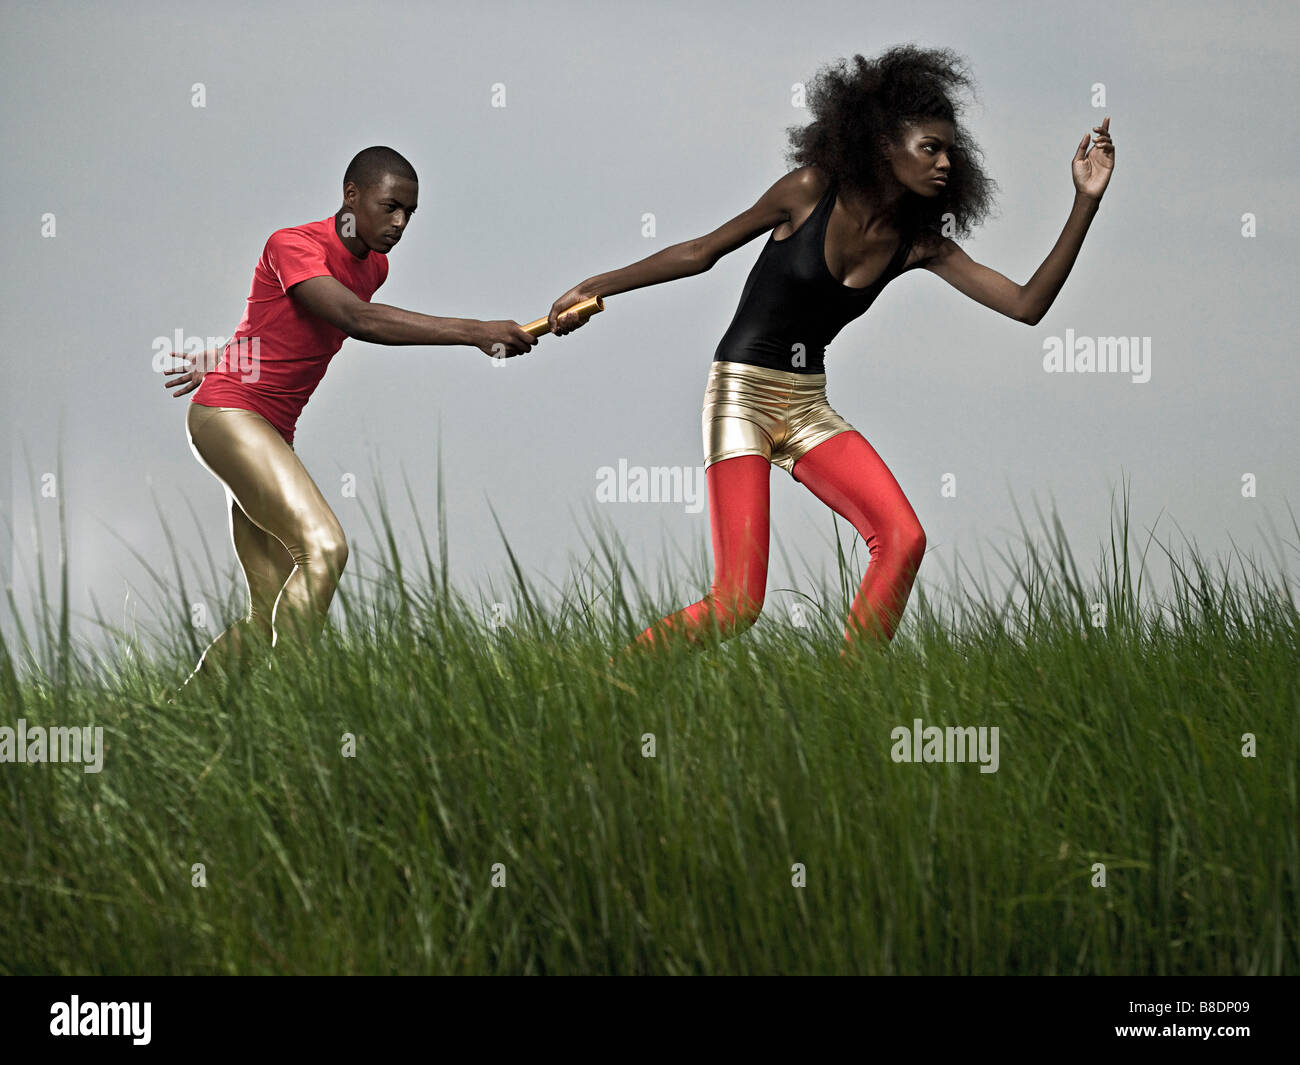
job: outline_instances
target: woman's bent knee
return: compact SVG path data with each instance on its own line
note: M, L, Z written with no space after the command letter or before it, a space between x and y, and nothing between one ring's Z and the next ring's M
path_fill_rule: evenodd
M900 547L913 570L918 569L923 558L927 542L925 532L918 522L904 528L900 533Z

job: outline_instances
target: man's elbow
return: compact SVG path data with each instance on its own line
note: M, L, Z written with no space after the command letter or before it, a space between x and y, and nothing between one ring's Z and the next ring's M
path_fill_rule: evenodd
M373 309L370 304L359 300L356 305L347 305L340 311L340 319L336 324L348 337L365 342L373 343L377 342L373 317L369 312Z

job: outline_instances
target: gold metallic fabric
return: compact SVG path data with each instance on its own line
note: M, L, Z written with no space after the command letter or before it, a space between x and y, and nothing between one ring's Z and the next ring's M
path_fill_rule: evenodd
M281 612L286 606L302 613L318 631L324 624L326 613L347 556L347 543L340 523L293 449L261 414L239 408L211 407L191 401L186 417L187 432L194 455L225 487L229 503L231 538L250 589L250 619L268 627L275 612L275 630L280 631Z
M742 455L761 455L793 475L793 465L813 448L840 433L854 429L830 407L826 397L826 375L796 373L735 362L717 361L711 363L702 413L702 431L706 468L717 461Z

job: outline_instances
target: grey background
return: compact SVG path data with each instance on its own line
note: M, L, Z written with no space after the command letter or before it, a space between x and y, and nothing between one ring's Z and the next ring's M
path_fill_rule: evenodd
M6 5L4 9L4 326L0 494L16 536L5 577L20 605L30 603L39 537L57 575L57 502L39 498L40 476L63 458L73 610L143 623L165 604L131 549L166 571L162 516L197 561L200 525L213 547L219 581L196 561L192 599L228 593L236 573L220 488L187 449L183 411L152 367L155 336L232 334L268 234L336 211L345 163L363 146L386 143L408 156L420 175L420 209L375 300L432 314L531 320L574 283L709 231L746 208L785 171L786 127L808 121L790 94L825 62L906 42L953 48L971 62L979 93L964 117L1000 187L997 215L963 246L976 259L1025 282L1058 238L1073 198L1069 160L1082 134L1110 114L1118 167L1071 276L1042 324L1031 329L982 308L924 270L899 280L828 349L830 402L873 443L907 493L930 539L921 584L943 588L959 562L1001 574L997 554L1020 540L1014 508L1056 504L1078 558L1092 570L1122 478L1131 477L1134 527L1179 542L1181 529L1203 552L1268 551L1277 533L1295 549L1288 507L1297 500L1295 326L1297 11L1294 5L990 3L618 3ZM531 578L562 584L599 523L618 533L647 579L684 576L709 556L708 515L677 504L595 504L599 466L701 465L699 410L709 362L764 238L759 237L697 277L616 296L589 326L501 368L473 349L345 344L298 424L297 450L336 509L359 557L375 543L363 514L384 478L406 552L417 550L401 474L405 469L426 525L434 524L436 446L442 439L452 567L462 590L507 583L508 565L489 504ZM772 469L773 530L795 562L791 573L774 545L768 611L783 616L781 588L809 589L834 567L832 514L780 469ZM1152 379L1044 373L1042 339L1065 334L1150 336ZM1258 477L1258 498L1241 498L1244 472ZM358 499L343 499L340 478L357 475ZM957 498L940 497L943 474L957 475ZM43 213L57 216L57 238L41 238ZM1240 235L1245 212L1258 216L1258 237ZM207 107L191 107L193 83L206 85ZM656 215L656 237L641 236L642 213ZM506 108L490 106L496 82L506 85ZM1093 83L1105 84L1106 106L1092 107ZM1155 550L1156 590L1168 568Z

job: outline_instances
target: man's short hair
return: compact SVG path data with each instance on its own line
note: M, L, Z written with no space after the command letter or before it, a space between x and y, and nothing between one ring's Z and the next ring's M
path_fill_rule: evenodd
M370 188L380 183L385 175L390 174L418 183L418 178L413 167L401 154L387 146L372 146L361 151L349 163L344 176L344 185L351 181L360 189Z

